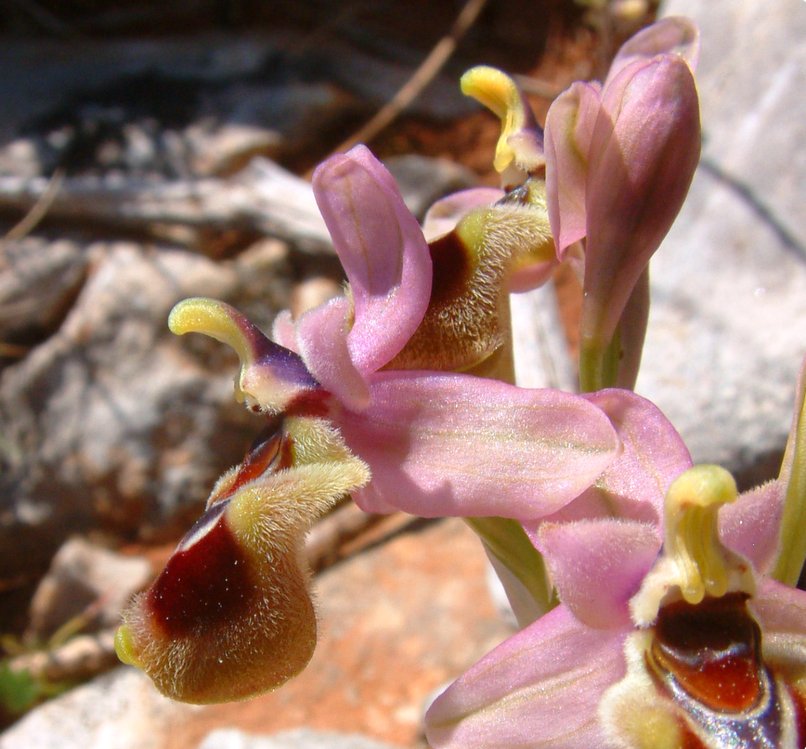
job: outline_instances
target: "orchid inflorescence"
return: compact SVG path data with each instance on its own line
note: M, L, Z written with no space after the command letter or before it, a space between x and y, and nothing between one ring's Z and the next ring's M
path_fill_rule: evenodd
M368 513L400 510L426 517L460 516L477 532L505 587L522 628L447 688L427 711L426 734L434 749L453 747L802 748L806 741L806 594L794 588L806 557L803 523L806 512L806 369L801 376L789 441L778 479L741 495L724 468L693 463L675 428L653 404L633 393L649 311L648 264L683 203L700 154L699 106L695 78L698 30L684 18L667 18L640 32L622 47L603 83L575 83L552 103L543 132L515 83L498 69L475 67L462 78L462 89L498 114L503 126L494 159L504 190L481 188L450 195L432 206L421 229L384 166L363 145L328 159L313 174L313 190L348 280L344 294L298 317L281 313L269 338L232 307L212 299L187 299L173 308L168 325L176 334L202 332L234 348L241 362L234 395L266 422L245 459L215 484L202 517L182 540L160 576L127 609L116 642L120 658L143 669L166 695L196 703L242 699L279 686L305 668L316 644L316 621L301 547L308 528L347 493ZM508 293L533 289L546 281L558 263L571 263L581 278L580 394L515 386Z

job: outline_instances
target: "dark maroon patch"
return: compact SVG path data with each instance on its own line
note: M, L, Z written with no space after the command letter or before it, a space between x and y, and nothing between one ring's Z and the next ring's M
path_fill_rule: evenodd
M699 749L701 744L692 731L697 725L708 738L708 745L728 749L775 749L780 746L788 718L783 706L784 695L774 676L761 660L761 629L746 608L747 594L732 593L720 598L707 597L698 605L679 602L662 607L654 632L652 647L647 656L648 665L659 686L687 718L688 726L684 746Z
M226 620L239 616L247 609L255 589L252 581L247 557L226 523L225 511L230 502L224 501L212 506L199 520L184 538L147 594L146 604L164 633L170 637L199 633Z
M283 418L281 416L272 420L253 442L243 460L240 466L235 479L227 495L232 496L240 487L267 472L277 470L277 464L281 455L285 435L283 425Z
M429 308L440 308L449 305L464 289L469 279L470 271L469 252L455 230L429 243L429 247L433 266L433 277Z
M701 604L693 605L682 601L662 607L655 630L653 656L660 666L674 676L678 684L696 701L712 710L731 712L747 710L758 702L761 692L760 628L746 610L746 595L734 593L718 598L706 598Z

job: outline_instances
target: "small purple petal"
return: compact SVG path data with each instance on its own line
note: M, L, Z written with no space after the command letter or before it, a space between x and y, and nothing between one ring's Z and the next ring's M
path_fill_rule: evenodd
M277 314L273 322L272 329L272 339L282 346L298 353L296 327L289 310L284 310Z
M506 195L503 190L496 188L481 187L468 189L451 194L438 200L427 211L423 224L423 232L427 240L431 241L446 234L455 228L460 219L475 208L492 205Z
M346 298L338 297L302 315L297 324L297 336L300 353L307 366L324 388L335 396L348 407L359 410L365 408L369 401L369 393L368 386L363 376L355 367L348 351L346 331L349 314L349 304Z
M774 563L779 546L785 487L781 480L769 482L742 494L737 501L721 508L719 515L719 527L721 539L728 547L749 559L758 571L764 574L769 572Z
M762 578L757 593L751 600L751 607L756 614L765 636L790 635L797 637L802 649L806 632L806 592L787 586L769 578Z

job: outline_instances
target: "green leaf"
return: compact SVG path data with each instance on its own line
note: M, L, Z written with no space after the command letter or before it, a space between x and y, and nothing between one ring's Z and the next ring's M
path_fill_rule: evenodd
M40 686L30 673L24 670L17 671L10 669L7 663L3 662L0 665L0 706L13 715L22 714L36 703L42 695Z

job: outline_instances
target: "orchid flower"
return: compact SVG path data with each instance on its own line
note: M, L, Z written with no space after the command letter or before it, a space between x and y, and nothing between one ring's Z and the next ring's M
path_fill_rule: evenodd
M234 394L247 408L267 418L267 429L243 461L214 486L205 514L182 540L160 576L127 610L115 644L120 658L145 670L163 692L183 701L208 702L243 698L278 686L304 668L316 643L316 626L300 552L305 530L343 495L350 492L363 509L377 513L398 509L429 517L448 514L477 517L480 524L520 539L528 559L538 556L516 521L552 514L581 493L607 467L619 449L616 433L605 412L583 397L557 391L520 389L503 381L473 376L506 371L507 281L525 255L538 260L544 250L554 254L544 214L510 197L466 212L452 231L428 244L386 169L362 146L327 160L313 175L313 190L350 283L345 294L293 320L286 314L277 318L272 341L233 307L211 299L187 299L172 310L168 325L174 333L202 332L232 347L241 359ZM528 566L507 543L503 561L519 571ZM546 582L534 574L537 598Z
M240 465L223 475L212 491L204 514L182 539L167 564L150 588L128 605L114 642L120 660L143 669L165 695L184 702L205 703L247 698L283 684L307 665L316 644L316 618L308 592L308 572L302 561L302 538L313 522L345 494L369 480L368 467L348 451L337 432L322 419L282 417L272 420Z
M786 523L802 517L806 500L802 454L806 432L803 416L805 361L790 439L778 479L739 496L734 481L722 467L691 465L684 445L670 424L646 400L622 395L619 424L626 449L591 490L550 519L532 527L529 532L545 558L562 604L494 649L438 697L426 716L427 737L433 749L508 747L550 747L558 749L677 749L681 747L720 749L800 749L806 743L806 593L776 581L778 567L801 570L806 552L801 541L802 525L788 529ZM605 407L616 391L605 391L589 396Z
M595 390L607 385L633 386L645 333L648 304L647 263L669 229L686 195L699 158L700 136L698 97L692 71L698 54L697 28L685 18L666 18L634 36L620 49L602 86L595 83L576 83L553 102L546 119L546 178L549 213L559 258L565 258L571 245L585 237L580 376L583 390Z
M202 332L234 347L242 364L236 383L236 397L257 413L323 416L337 427L348 448L368 464L373 478L353 496L367 512L386 512L399 509L426 517L456 514L475 516L503 514L521 520L551 513L579 494L606 467L619 447L612 427L603 412L581 397L559 391L526 389L470 375L497 353L505 334L500 325L497 297L508 258L494 257L511 251L519 232L508 204L472 210L451 233L428 245L414 217L408 212L389 172L363 146L333 157L319 167L313 176L313 190L350 283L346 294L306 313L295 324L287 313L278 316L273 342L234 309L214 300L188 299L172 310L168 324L175 333ZM509 245L491 243L499 223L510 228Z
M547 206L556 251L555 262L580 260L572 249L585 240L580 372L582 390L591 391L614 385L633 387L637 373L648 314L648 261L669 229L684 200L700 154L699 106L693 72L698 52L698 30L688 19L667 17L625 42L614 60L604 84L576 82L552 103L546 119L545 139L524 96L510 78L496 69L482 66L469 70L462 78L462 90L487 106L502 120L502 130L496 149L495 164L506 190L521 189L530 204ZM547 262L539 267L544 281L554 264ZM513 292L534 287L528 284L511 284Z

